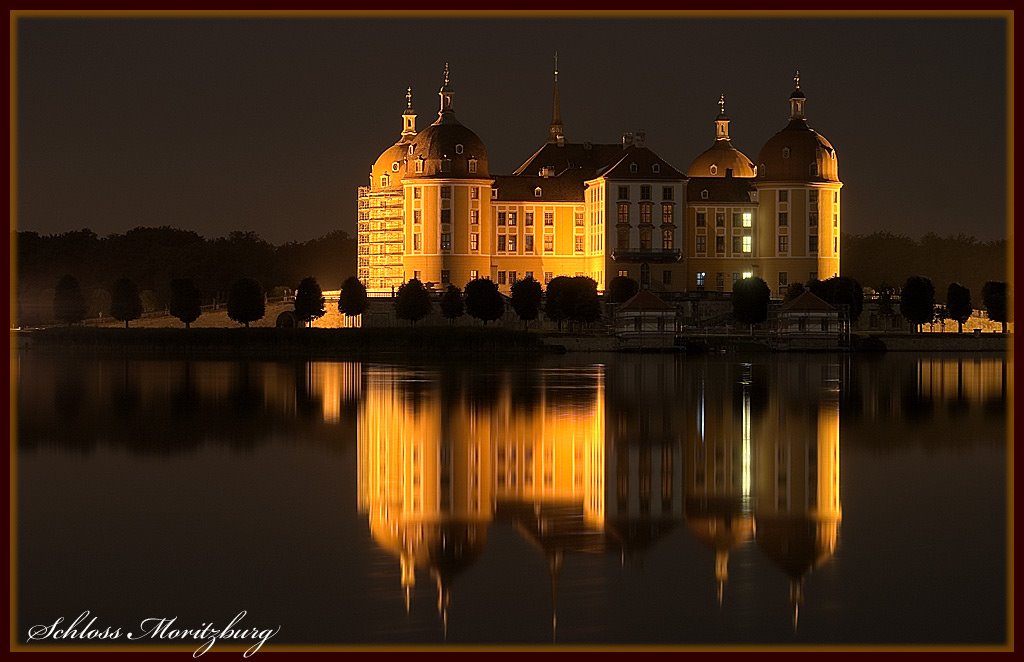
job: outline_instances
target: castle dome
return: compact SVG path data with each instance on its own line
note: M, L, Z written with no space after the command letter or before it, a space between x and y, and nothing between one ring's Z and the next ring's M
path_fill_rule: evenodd
M401 181L404 174L408 147L403 143L399 143L388 148L380 155L371 168L371 188L378 190L401 188Z
M789 124L767 141L759 153L758 162L758 176L761 181L839 182L836 151L828 140L809 126L804 113L806 97L799 88L799 71L794 78L796 86L789 100L791 109Z
M726 177L731 170L731 176L736 177L751 178L756 176L756 168L749 158L739 150L732 146L728 128L730 120L725 113L725 102L724 95L720 95L719 103L720 111L715 121L716 133L715 143L692 162L686 172L687 177Z

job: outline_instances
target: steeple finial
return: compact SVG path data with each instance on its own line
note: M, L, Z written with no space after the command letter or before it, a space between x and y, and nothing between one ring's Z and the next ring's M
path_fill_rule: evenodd
M797 69L793 78L795 86L795 89L800 89L800 74L798 69Z
M407 88L406 96L405 94L407 104L407 109L412 109L412 93L411 86Z
M552 120L549 126L549 132L548 143L564 144L564 128L560 116L560 101L558 85L558 57L557 50L554 54L553 87L553 103Z
M720 95L719 103L720 111L720 115L725 115L725 102L724 93Z
M444 72L444 79L443 81L445 86L447 86L449 82L449 63L447 62L445 63Z
M718 102L720 111L715 121L716 141L730 141L729 130L729 119L725 113L725 104L724 93L720 95Z
M439 115L439 120L449 113L454 113L453 102L454 91L450 86L450 72L449 65L446 61L444 69L443 84L439 91L441 101Z
M411 137L416 135L416 112L412 106L412 93L411 86L407 88L405 97L407 105L403 113L403 125L402 138L400 142L408 142Z
M791 109L790 116L790 121L794 120L805 121L805 95L800 88L800 73L797 69L793 78L794 84L794 89L790 96L790 105Z

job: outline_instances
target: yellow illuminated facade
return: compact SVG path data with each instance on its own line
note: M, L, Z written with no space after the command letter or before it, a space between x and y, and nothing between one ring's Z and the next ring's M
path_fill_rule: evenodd
M409 90L399 141L384 151L371 168L369 184L358 189L358 275L370 292L389 293L412 277L441 288L488 277L507 295L513 283L528 276L544 283L559 275L593 277L601 291L613 277L623 274L656 291L731 291L734 280L750 275L763 278L778 296L792 283L839 275L840 189L836 152L829 142L807 125L798 74L790 102L790 123L763 146L757 166L732 144L722 98L713 146L695 159L685 175L646 147L644 132L623 134L621 144L568 143L560 117L556 60L553 113L546 143L510 175L490 175L484 142L455 118L452 88L446 66L437 121L419 132Z

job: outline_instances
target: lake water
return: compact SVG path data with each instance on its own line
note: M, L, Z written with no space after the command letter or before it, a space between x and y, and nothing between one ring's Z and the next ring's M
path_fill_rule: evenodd
M95 628L130 630L147 618L176 618L177 627L226 622L244 610L244 626L280 629L268 645L443 644L783 644L1000 644L1007 639L1007 394L1012 392L1012 371L1003 355L571 355L526 361L457 363L249 362L77 358L22 350L11 365L17 385L17 630L23 642L29 627L89 612Z

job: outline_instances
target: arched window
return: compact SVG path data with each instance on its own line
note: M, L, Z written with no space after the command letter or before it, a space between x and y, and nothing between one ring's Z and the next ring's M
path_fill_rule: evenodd
M542 197L542 188L537 186L534 190L534 196L538 198Z
M656 174L660 173L660 164L656 163L652 165L652 173Z
M637 173L638 171L638 167L636 163L630 163L629 168L630 173Z

